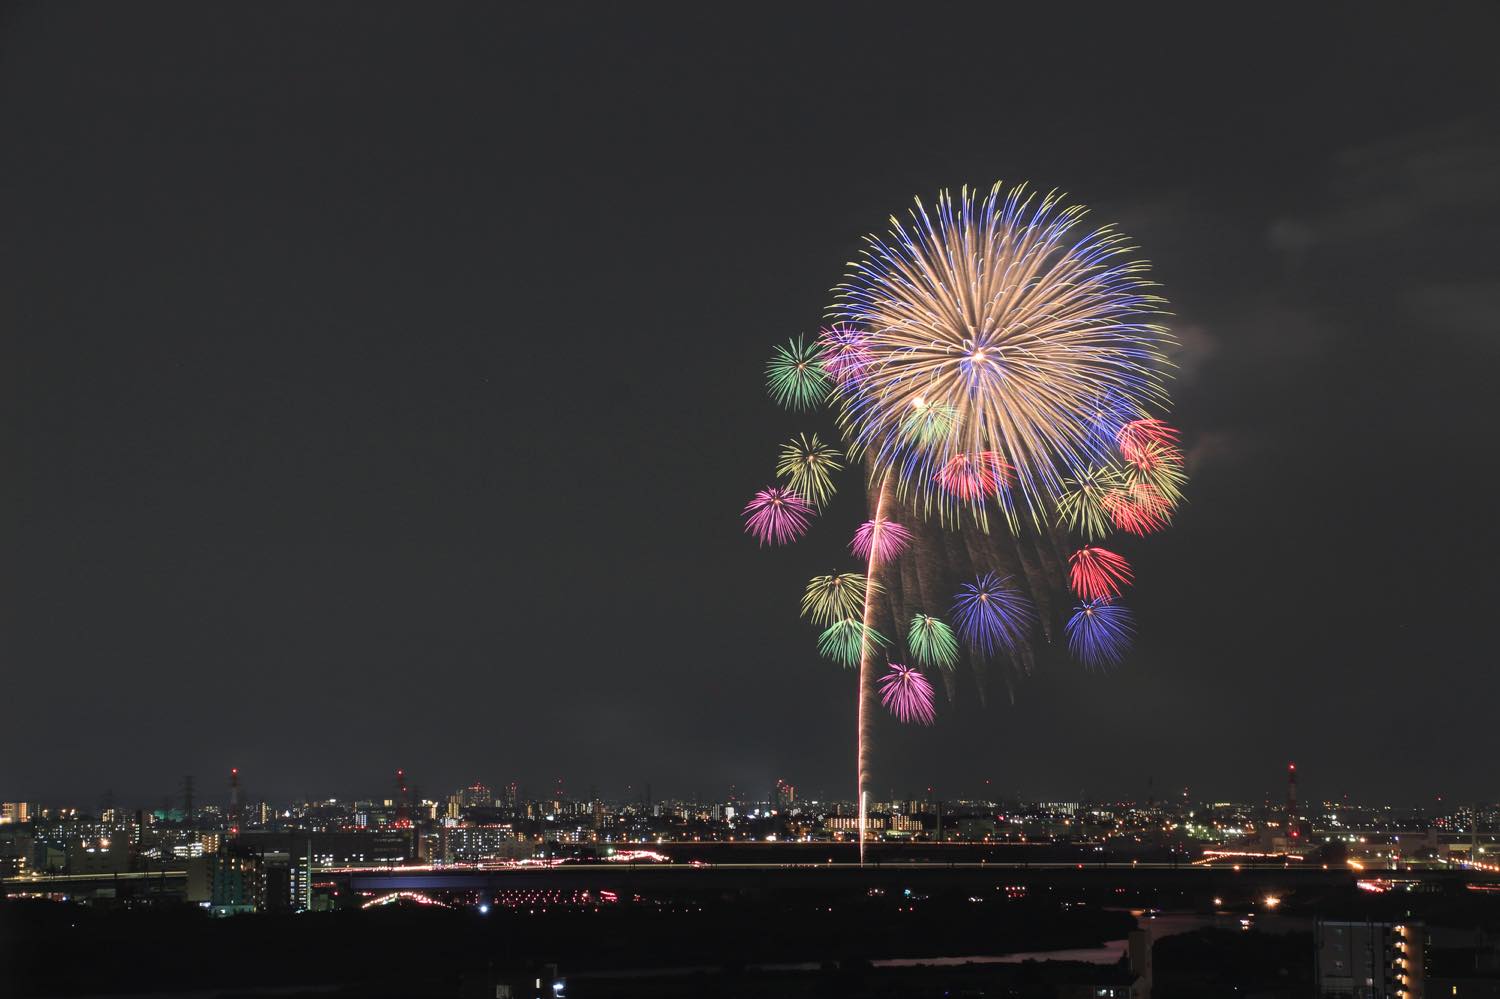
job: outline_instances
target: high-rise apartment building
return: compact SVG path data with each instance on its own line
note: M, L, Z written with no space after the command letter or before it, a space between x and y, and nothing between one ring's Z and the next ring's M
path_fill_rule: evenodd
M1322 999L1425 999L1427 934L1422 924L1326 920L1320 919L1315 928L1317 995Z

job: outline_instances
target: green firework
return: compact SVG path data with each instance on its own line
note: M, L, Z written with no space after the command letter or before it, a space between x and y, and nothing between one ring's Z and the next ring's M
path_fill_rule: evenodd
M932 403L920 398L913 403L912 408L902 420L900 426L902 438L925 447L941 443L952 435L958 417L952 406Z
M856 618L846 618L834 622L821 633L818 640L819 653L847 668L852 668L858 665L862 656L866 651L873 652L888 645L887 640L874 629L864 625Z
M809 344L799 335L774 349L772 358L766 365L767 388L773 400L788 409L805 410L814 407L827 397L831 382L830 378L820 361L820 356L816 343Z
M834 494L835 488L832 475L843 469L838 450L822 442L817 434L797 436L781 446L775 473L787 482L789 488L815 507L822 508Z
M925 614L918 614L913 617L908 634L907 643L910 654L917 665L926 668L938 668L950 671L956 666L959 654L959 646L953 630L941 619Z

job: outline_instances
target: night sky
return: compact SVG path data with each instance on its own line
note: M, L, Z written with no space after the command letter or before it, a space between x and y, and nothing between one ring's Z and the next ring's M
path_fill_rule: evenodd
M1410 801L1494 799L1497 571L1495 462L1500 136L1487 6L1442 6L1410 20L1378 20L1373 5L1115 6L815 7L683 8L485 5L33 3L0 14L0 657L0 799L95 805L104 792L154 805L193 773L207 802L237 764L251 796L380 794L399 765L429 797L476 779L572 793L763 794L781 776L807 794L854 795L854 676L820 660L796 605L807 575L854 566L843 548L863 509L857 482L800 546L761 552L740 532L739 507L771 478L775 446L794 431L832 428L776 409L762 391L761 369L773 343L816 328L860 236L940 187L1022 180L1066 190L1137 239L1171 301L1180 349L1175 413L1192 449L1190 499L1171 532L1123 547L1137 564L1138 651L1113 675L1090 676L1060 657L984 707L967 675L934 730L881 729L876 792L1038 796L1280 796L1285 761L1297 761L1305 796Z

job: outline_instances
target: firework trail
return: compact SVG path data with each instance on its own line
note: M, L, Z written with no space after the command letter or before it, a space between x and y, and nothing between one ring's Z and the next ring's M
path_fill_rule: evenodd
M775 471L778 477L786 481L790 489L817 509L823 508L836 492L832 476L843 468L838 451L822 442L815 432L811 436L800 434L781 446Z
M872 565L892 561L903 553L911 541L912 533L900 524L889 521L869 520L859 527L850 545L851 553L856 557L865 559Z
M868 822L868 781L872 772L872 757L869 736L875 721L875 701L877 690L872 651L867 644L862 651L859 667L859 692L857 712L857 763L859 798L858 826L860 864L864 864ZM863 599L860 619L865 629L873 631L872 620L874 612L873 596L880 588L875 576L879 563L874 559L873 550L867 565L866 579L869 584L862 594ZM879 522L887 519L887 509L892 497L890 478L888 473L881 477L878 489L873 520Z
M874 732L886 705L902 721L932 722L932 683L922 670L884 662L885 637L906 628L906 660L942 676L951 696L962 638L984 700L986 658L1004 653L1006 686L1035 667L1034 631L1049 641L1061 623L1072 655L1093 669L1120 661L1129 646L1134 626L1128 610L1113 601L1133 577L1125 559L1096 545L1117 530L1144 536L1168 525L1185 489L1184 457L1176 430L1155 415L1169 409L1163 380L1170 337L1156 322L1163 304L1124 236L1109 228L1083 228L1084 208L998 184L985 192L941 193L931 209L920 201L882 235L872 236L838 288L828 323L811 345L800 336L777 348L766 371L770 396L793 410L829 403L842 435L841 449L804 434L783 445L775 471L786 487L761 492L746 510L746 530L764 544L795 540L830 499L843 462L863 470L869 517L849 546L865 570L814 577L803 594L802 613L819 628L819 653L859 672L857 725L860 859L865 860ZM1071 588L1083 602L1070 616L1052 598ZM990 532L988 514L997 506L1010 532ZM952 606L951 626L930 611Z
M773 487L758 491L741 513L746 518L745 531L757 539L760 546L785 544L798 539L809 527L813 511L806 501L789 490Z
M1118 597L1125 586L1129 585L1132 579L1132 572L1126 559L1119 555L1099 547L1086 545L1070 556L1070 585L1074 592L1084 600L1108 599Z
M878 650L888 645L887 640L875 629L867 627L858 619L848 618L833 622L818 637L819 654L836 662L847 669L857 666L864 655L873 655Z
M935 718L933 691L932 685L920 670L892 663L889 671L880 681L881 702L900 722L931 725Z
M1069 650L1084 665L1091 668L1104 668L1116 665L1122 661L1132 641L1134 633L1134 619L1128 609L1107 599L1089 600L1076 608L1066 627Z

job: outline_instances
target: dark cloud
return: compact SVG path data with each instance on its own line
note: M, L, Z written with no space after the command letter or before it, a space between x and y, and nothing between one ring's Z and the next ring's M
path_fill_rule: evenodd
M267 794L371 791L399 764L431 790L479 777L715 792L788 778L808 789L847 793L853 778L853 679L818 661L795 604L806 576L838 567L861 504L845 495L804 547L759 552L739 534L737 509L768 478L776 442L813 424L773 410L757 383L769 344L815 326L858 239L919 193L1004 177L1066 188L1137 239L1170 297L1181 348L1177 408L1196 461L1190 502L1172 533L1136 546L1141 650L1117 674L1090 677L1051 656L1009 704L981 705L969 677L933 732L883 731L879 783L958 794L982 784L1054 796L1190 784L1216 795L1255 794L1295 755L1312 793L1472 796L1488 786L1483 713L1496 696L1484 610L1495 603L1489 523L1497 156L1482 7L1392 23L1361 6L1259 10L1226 32L1199 8L1096 11L1063 33L1056 14L861 8L680 12L348 5L218 7L150 3L11 6L0 64L0 217L3 437L0 441L0 648L8 683L0 799L152 795L239 764Z

